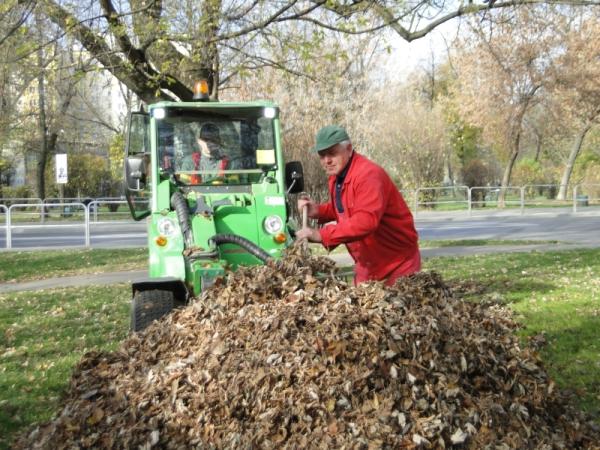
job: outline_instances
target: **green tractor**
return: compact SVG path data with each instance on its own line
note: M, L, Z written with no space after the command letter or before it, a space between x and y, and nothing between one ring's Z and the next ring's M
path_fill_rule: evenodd
M284 163L277 106L269 102L228 103L224 102L194 101L190 102L162 102L151 105L146 112L134 112L130 117L125 162L125 178L126 196L133 218L139 220L148 219L149 278L133 283L131 326L133 331L141 330L176 307L182 305L208 287L229 268L234 269L239 266L263 264L270 259L279 257L293 239L293 228L289 225L290 215L288 194L303 191L303 169L299 162Z

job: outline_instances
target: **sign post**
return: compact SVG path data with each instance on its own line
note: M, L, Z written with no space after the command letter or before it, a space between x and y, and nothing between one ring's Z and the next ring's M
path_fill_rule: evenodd
M65 213L64 208L62 208L62 205L64 197L64 186L68 181L68 173L67 154L55 154L56 183L59 184L59 191L61 207L63 210L63 214Z
M68 171L67 158L67 154L55 154L56 180L56 184L66 184L68 181Z

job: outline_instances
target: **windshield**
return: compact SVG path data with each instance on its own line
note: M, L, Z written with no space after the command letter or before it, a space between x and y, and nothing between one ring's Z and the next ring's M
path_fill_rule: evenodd
M221 112L212 114L200 113L194 110L178 109L169 112L164 119L157 120L159 166L162 173L173 173L179 182L192 185L205 184L244 184L258 181L262 172L261 166L275 164L273 120L257 116L257 111L249 109L247 117L229 117Z

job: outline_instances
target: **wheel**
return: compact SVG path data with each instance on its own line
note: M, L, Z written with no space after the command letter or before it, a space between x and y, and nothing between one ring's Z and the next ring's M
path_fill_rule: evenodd
M171 291L159 290L149 290L145 291L137 291L132 301L131 316L131 330L135 332L143 330L151 323L155 320L159 319L171 312L174 306L174 296Z

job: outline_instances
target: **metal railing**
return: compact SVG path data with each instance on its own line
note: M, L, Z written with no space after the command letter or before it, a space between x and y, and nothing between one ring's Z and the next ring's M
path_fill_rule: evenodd
M62 209L61 214L68 217L75 213L74 208L80 210L83 214L83 223L78 221L74 223L72 221L52 224L53 227L71 227L84 226L84 246L90 248L89 210L83 203L77 202L71 202L69 203L47 204L39 204L40 210L39 214L43 217L53 209ZM31 226L31 224L25 225L21 223L13 224L12 218L13 212L23 208L26 214L34 214L36 213L26 211L27 208L31 208L32 204L23 203L21 204L13 204L8 208L6 220L6 248L12 248L12 230Z
M457 185L458 186L440 187L434 187L416 188L414 195L414 211L417 212L420 206L430 207L434 205L453 205L465 205L466 208L470 203L470 191L468 187Z
M486 186L472 187L463 186L431 187L401 190L408 204L412 206L414 216L425 210L438 212L457 211L465 211L471 216L475 210L484 211L518 209L521 215L528 209L543 207L558 207L569 208L574 214L591 206L600 206L600 184L579 184L568 187L564 201L555 199L561 185L543 185L511 186L504 188L504 205L499 205L498 198L502 188ZM65 199L51 198L42 200L33 198L28 199L4 198L0 199L0 219L3 218L6 240L6 248L12 248L12 230L32 226L37 222L37 226L76 227L83 227L83 237L86 248L90 246L90 225L102 221L126 221L133 224L127 203L123 198L105 197L65 202ZM147 197L135 200L135 204L147 204Z
M8 228L9 223L8 222L8 208L4 205L0 204L0 213L2 213L4 215L3 220L4 218L5 230L5 236L8 236L9 233Z
M89 201L63 202L58 199L49 199L35 203L19 203L7 202L10 206L0 204L0 225L3 218L6 242L4 247L8 249L13 248L13 231L18 230L43 227L46 229L71 227L83 229L81 235L83 246L90 248L91 225L95 224L115 222L125 224L135 224L126 201L121 199L111 199L104 198ZM136 204L141 206L148 205L149 200L145 198L135 199Z
M410 198L414 215L425 210L434 211L466 210L470 216L475 210L505 210L518 209L520 214L524 214L526 209L531 209L544 207L551 208L570 208L575 214L582 206L600 206L600 184L580 184L569 186L566 192L565 199L556 199L561 185L543 184L538 185L510 186L504 188L497 186L475 186L469 188L465 186L419 188L412 191L405 189L401 191L405 198ZM501 192L505 195L502 200Z
M35 197L24 197L20 198L0 198L0 205L2 205L6 206L7 204L20 203L41 203L42 199Z
M520 209L522 213L527 207L569 207L576 213L579 207L590 205L600 205L600 184L584 184L570 185L566 191L566 198L562 200L555 199L561 186L557 184L531 184L522 186L510 186L503 188L496 186L480 186L468 187L463 185L424 187L400 190L405 200L411 207L414 213L424 210L446 211L453 210L464 210L470 213L474 210L489 209ZM0 205L8 207L15 203L22 204L28 204L42 212L41 205L75 203L82 203L88 206L92 205L89 211L95 222L109 215L124 217L128 216L129 212L128 208L121 208L126 205L125 197L91 197L63 198L51 197L42 200L38 198L0 198ZM499 204L498 199L500 191L504 189L504 205ZM45 215L41 215L40 219L43 223ZM108 208L110 212L102 210Z

